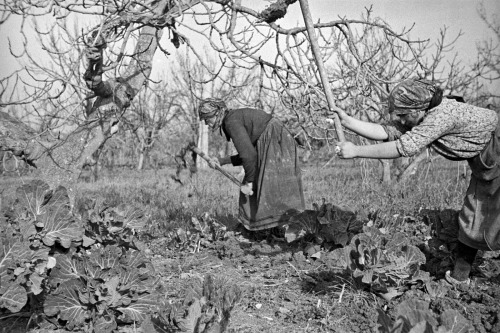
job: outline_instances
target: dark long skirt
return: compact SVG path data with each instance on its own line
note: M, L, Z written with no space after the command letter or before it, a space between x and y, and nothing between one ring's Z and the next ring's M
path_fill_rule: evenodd
M258 157L258 163L257 178L254 182L254 192L253 196L247 196L240 192L239 205L239 219L246 229L253 231L267 229L285 224L292 217L305 209L305 205L301 173L299 166L296 143L292 135L279 120L272 118L258 140L256 146Z
M459 216L459 241L473 248L481 250L500 250L500 120L496 130L486 148L477 156L468 161L472 171L470 183L464 200L464 204Z

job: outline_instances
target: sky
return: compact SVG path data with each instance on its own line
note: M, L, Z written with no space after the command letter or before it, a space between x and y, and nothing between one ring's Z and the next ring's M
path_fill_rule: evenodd
M447 27L449 36L455 36L461 31L464 35L456 42L456 51L461 59L466 62L474 60L476 53L476 43L493 36L477 13L477 6L480 1L472 0L374 0L370 1L362 0L309 0L309 5L314 23L319 20L325 22L337 19L341 16L353 19L360 19L365 7L372 6L374 16L380 17L390 24L392 28L396 31L404 27L409 27L415 24L411 37L415 38L437 40L441 28ZM8 38L18 51L21 44L19 32L20 20L12 16L7 22L0 26L0 56L2 60L0 64L0 78L5 76L20 66L15 58L9 53ZM288 8L288 12L285 18L276 21L281 27L288 28L304 25L299 2L297 1ZM500 19L500 0L484 0L483 2L488 12ZM261 10L271 2L263 0L243 0L243 5ZM35 44L32 39L28 44Z
M415 24L411 36L417 38L434 40L439 37L439 30L446 26L450 36L456 36L461 30L463 35L458 41L456 46L457 50L464 59L473 59L476 54L475 44L486 38L493 36L484 22L480 18L477 12L477 5L481 2L476 0L376 0L371 1L359 0L340 1L326 0L308 0L313 20L330 21L340 16L355 19L360 17L366 7L372 6L373 16L377 16L385 20L396 32L404 27L408 28ZM497 19L500 20L500 1L496 0L482 1L490 14L497 14ZM287 14L292 14L287 22L295 23L290 18L295 17L302 23L300 8L297 1Z

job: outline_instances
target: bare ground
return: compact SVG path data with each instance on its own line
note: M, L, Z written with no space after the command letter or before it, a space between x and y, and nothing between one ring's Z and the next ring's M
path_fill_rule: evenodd
M402 295L388 301L365 288L341 270L330 267L318 255L317 251L323 254L329 250L328 245L319 246L306 240L289 244L276 231L252 233L236 227L226 234L225 238L212 243L204 242L205 246L197 244L188 249L176 248L168 237L154 239L151 243L152 259L167 290L166 298L173 301L182 299L192 280L201 279L208 274L222 277L239 286L244 294L232 314L228 332L377 332L378 308L393 318L399 303L409 299L427 301L432 312L438 315L448 309L455 309L467 319L471 326L471 332L500 332L500 258L499 253L491 252L481 253L474 268L472 284L460 290L444 281L443 276L445 271L452 266L452 255L436 240L425 241L420 244L429 259L423 270L431 272L432 282L409 286ZM415 225L415 230L406 230L417 244L427 238L432 228ZM433 246L441 246L442 252L429 250L428 242Z

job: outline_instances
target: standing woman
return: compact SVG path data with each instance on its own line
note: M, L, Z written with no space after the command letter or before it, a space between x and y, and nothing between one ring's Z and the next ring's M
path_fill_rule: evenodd
M394 114L397 120L385 125L364 122L349 116L342 110L337 114L345 127L364 137L385 142L371 145L357 146L350 142L338 143L337 154L342 158L382 158L391 159L403 156L412 156L428 146L432 147L436 152L448 159L455 160L467 160L472 172L470 183L459 216L459 241L454 269L445 276L448 281L454 284L468 282L472 265L478 250L500 250L500 129L499 118L495 111L443 98L443 91L430 81L415 79L402 81L393 89L389 97L389 113Z
M305 209L301 171L299 167L296 144L294 138L281 122L262 110L248 108L228 109L224 101L216 99L208 99L202 101L199 107L199 116L213 131L220 129L225 135L228 141L232 140L238 154L233 156L228 156L212 160L209 166L230 164L237 166L242 165L245 173L240 190L239 205L239 220L249 231L261 230L283 225L292 217Z

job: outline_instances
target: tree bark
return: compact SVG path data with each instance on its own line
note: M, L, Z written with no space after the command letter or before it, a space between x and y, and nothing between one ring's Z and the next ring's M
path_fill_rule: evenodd
M417 169L421 163L427 159L427 149L424 149L420 154L416 156L413 160L404 170L398 177L398 182L403 181L405 181L415 174Z
M382 166L382 182L386 184L390 184L392 180L391 177L391 165L390 160L379 160Z
M201 150L202 152L208 156L211 156L208 154L209 140L209 136L208 138L209 131L208 126L203 123L204 122L199 122L199 132L197 148ZM196 166L198 169L203 168L207 168L208 166L207 162L203 159L201 158L197 158L196 161Z
M144 166L145 149L145 145L144 142L141 142L140 144L138 156L138 160L136 169L138 170L142 170Z

